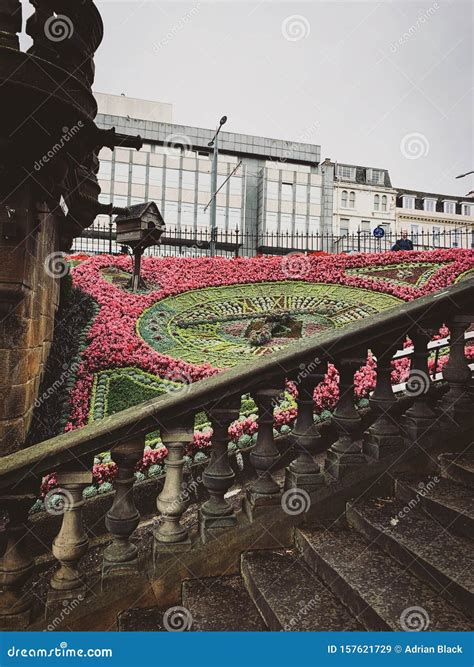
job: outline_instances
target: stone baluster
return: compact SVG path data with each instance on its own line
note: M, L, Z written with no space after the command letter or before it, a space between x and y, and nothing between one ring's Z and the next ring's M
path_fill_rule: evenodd
M406 383L405 392L407 396L414 399L413 404L405 413L402 423L407 446L412 446L419 443L423 449L430 445L434 428L436 428L437 416L433 408L430 394L431 382L428 367L429 352L427 346L432 337L433 331L421 325L417 325L410 331L409 335L413 343L414 349L412 357L411 369Z
M457 315L447 322L450 332L450 348L449 359L443 370L443 379L448 382L449 388L440 401L439 408L444 417L444 426L448 428L454 427L458 429L466 417L472 414L472 398L471 386L472 374L465 353L465 333L471 324L473 317Z
M398 401L393 391L391 379L392 367L392 358L397 349L397 343L388 339L375 342L372 346L372 350L375 354L377 361L377 376L375 389L369 400L372 414L375 420L364 435L363 450L364 454L373 459L378 460L400 451L403 447L403 439L400 428L400 414L397 410Z
M222 529L226 529L236 524L236 516L230 503L225 499L225 495L233 483L235 476L229 462L228 449L229 436L228 431L230 424L238 418L241 399L239 395L221 401L208 411L213 431L212 441L211 460L203 475L203 482L209 494L210 498L202 506L200 510L200 527L201 537L204 542L217 533Z
M130 537L139 524L140 516L134 501L134 468L143 455L144 445L144 437L140 436L117 446L113 450L111 456L118 467L118 475L115 481L115 494L112 506L106 516L106 527L113 536L114 540L105 550L103 567L104 571L126 568L138 568L138 548L130 541Z
M361 447L361 419L355 407L354 374L364 363L365 359L359 356L350 358L344 357L336 364L339 370L340 378L339 390L340 394L336 408L333 414L333 421L337 429L338 439L328 450L325 465L327 471L334 479L340 479L353 472L355 468L365 462Z
M48 594L48 605L60 600L65 600L85 596L86 588L85 583L79 569L79 561L86 553L88 549L88 539L83 524L82 509L84 504L83 495L84 488L92 482L92 472L79 464L74 468L61 471L57 474L58 488L53 493L59 497L59 503L46 503L46 510L53 514L62 514L62 523L61 528L52 545L52 552L61 565L53 575L50 582L51 588Z
M0 562L0 627L6 629L21 629L30 625L32 600L28 590L25 590L25 584L33 571L34 563L27 541L28 529L28 514L36 495L32 493L19 494L4 496L1 503L8 513L9 521L7 528L5 551Z
M314 401L313 397L315 387L323 380L327 364L319 366L318 373L302 370L296 378L298 387L297 410L297 416L291 439L295 449L296 457L286 470L285 489L300 488L310 492L315 490L324 483L324 478L319 465L314 459L314 455L320 451L321 436L314 422Z
M161 551L186 549L190 548L190 540L187 529L181 523L181 518L186 508L186 502L189 495L183 491L184 459L184 454L187 447L192 443L194 430L194 418L187 418L178 423L163 426L161 430L161 438L168 451L166 462L166 476L163 489L157 499L157 506L161 515L160 522L155 530L154 541L154 552L155 556Z
M258 389L252 395L258 410L258 431L257 440L250 454L250 461L257 474L257 478L249 484L246 490L246 495L244 507L250 520L254 519L258 507L280 504L280 487L271 475L271 470L281 456L274 442L273 425L273 413L278 397L282 396L284 389L281 387L273 389Z
M2 0L0 7L0 46L7 47L12 49L19 50L19 42L18 33L20 33L22 29L22 9L20 0Z

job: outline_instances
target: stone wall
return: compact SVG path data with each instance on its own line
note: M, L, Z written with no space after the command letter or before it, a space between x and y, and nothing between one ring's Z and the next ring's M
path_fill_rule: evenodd
M45 204L36 202L30 185L26 184L17 190L7 203L10 210L8 221L4 214L0 228L0 457L23 447L31 421L34 404L37 397L44 366L50 350L53 335L54 319L59 297L59 281L55 274L54 254L58 247L57 228L61 217L50 214Z

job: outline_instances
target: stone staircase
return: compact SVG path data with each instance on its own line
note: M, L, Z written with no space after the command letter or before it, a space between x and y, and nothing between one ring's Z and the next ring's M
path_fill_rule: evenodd
M197 631L326 630L469 630L473 606L472 530L474 519L474 504L471 491L474 485L474 448L460 454L440 454L439 472L424 479L409 475L395 479L394 496L347 502L345 516L333 524L295 528L293 549L247 551L241 555L240 575L185 580L182 586L182 605L171 609L131 609L118 614L118 630L147 630L154 631L184 629Z

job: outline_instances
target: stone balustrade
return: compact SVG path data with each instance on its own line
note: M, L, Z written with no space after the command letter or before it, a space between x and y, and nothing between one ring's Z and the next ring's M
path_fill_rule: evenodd
M466 406L472 399L471 370L464 356L465 333L472 321L474 282L467 280L444 291L395 308L360 323L350 325L342 331L304 340L283 350L190 386L186 392L169 394L0 459L0 516L8 515L9 523L1 526L5 553L0 563L0 623L5 627L26 627L31 621L31 603L27 588L34 566L27 547L28 509L43 474L56 469L63 503L61 528L51 547L59 565L51 577L48 601L57 602L88 593L80 563L89 548L82 520L82 490L90 481L93 455L109 449L118 468L113 504L105 521L113 541L104 551L104 572L141 567L137 547L131 538L141 519L134 502L134 468L143 453L145 435L159 428L168 452L166 480L157 500L158 516L153 541L155 567L159 567L162 552L192 550L198 542L210 545L226 531L239 530L239 522L250 522L267 511L286 513L281 503L284 494L297 489L311 497L329 488L338 489L353 482L359 472L428 450L444 429L465 431L471 418ZM229 426L238 416L242 394L252 394L258 409L258 437L249 458L255 474L244 490L242 512L227 496L235 481L228 454ZM205 410L213 428L211 455L201 481L208 496L198 509L199 530L191 532L183 520L189 498L184 485L184 454L193 437L195 415ZM298 414L290 441L294 458L281 477L275 474L280 458L273 434L273 410L287 378L296 383ZM340 374L340 397L333 416L336 438L325 453L313 417L313 391L326 372L328 362L334 363ZM443 372L446 390L439 401L433 394L433 380L428 371L428 345L434 329L449 322L451 353ZM354 375L365 361L369 348L377 356L377 385L370 399L372 423L363 431L361 417L354 403ZM412 364L403 402L394 395L390 379L391 361L408 333L413 341Z

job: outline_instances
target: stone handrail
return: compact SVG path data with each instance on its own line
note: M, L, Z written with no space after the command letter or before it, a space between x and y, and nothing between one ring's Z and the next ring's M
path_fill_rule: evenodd
M186 390L163 395L127 409L77 430L62 434L18 452L0 458L0 489L7 487L23 475L30 474L37 477L60 465L73 461L77 456L93 455L115 446L128 439L149 433L166 423L202 409L237 393L248 393L257 388L270 384L268 380L300 371L301 366L315 368L317 359L334 358L356 349L367 350L379 339L391 338L401 340L416 324L417 319L429 317L436 305L436 317L458 314L474 300L474 280L467 280L458 285L396 307L373 316L365 321L353 323L339 330L298 342L267 357L237 366L225 372L191 385ZM393 356L406 356L398 352Z
M181 390L144 403L77 430L66 433L0 459L0 549L6 553L0 565L0 626L26 627L32 619L31 604L25 586L35 565L26 543L30 510L42 474L56 470L58 488L50 493L63 504L52 508L51 514L62 514L62 526L51 548L60 565L51 578L48 600L55 602L87 593L79 565L88 548L88 539L82 522L83 489L91 484L94 455L109 449L118 469L113 504L106 517L106 526L114 539L103 553L104 570L139 567L138 549L130 538L141 520L133 498L134 468L143 455L146 435L158 429L167 451L165 483L156 503L161 518L154 530L153 553L191 549L197 538L204 542L237 525L237 516L226 496L235 478L228 456L228 428L238 417L242 394L251 393L258 411L258 435L249 457L256 476L246 487L242 514L251 522L261 512L283 510L287 492L295 493L300 501L334 484L350 485L357 471L383 470L391 461L417 451L428 451L435 439L465 428L472 414L471 370L465 356L465 334L473 320L474 280L468 280L332 332L295 343L283 350L185 387ZM204 409L212 425L211 456L201 480L210 498L199 507L199 537L191 537L182 520L189 496L184 490L184 454L193 441L195 415ZM284 492L273 476L281 455L274 441L273 410L288 378L297 385L297 415L291 437L293 460L285 471ZM338 439L327 448L313 419L313 391L323 378L329 361L339 369L339 397L332 419ZM370 398L370 426L362 433L362 419L355 406L354 377L371 349L377 361L376 387ZM446 391L433 395L428 365L430 339L444 323L449 327L449 360L442 370ZM391 382L392 360L408 334L412 340L411 366L406 388L409 402L397 400ZM9 521L6 536L2 519L7 513Z

